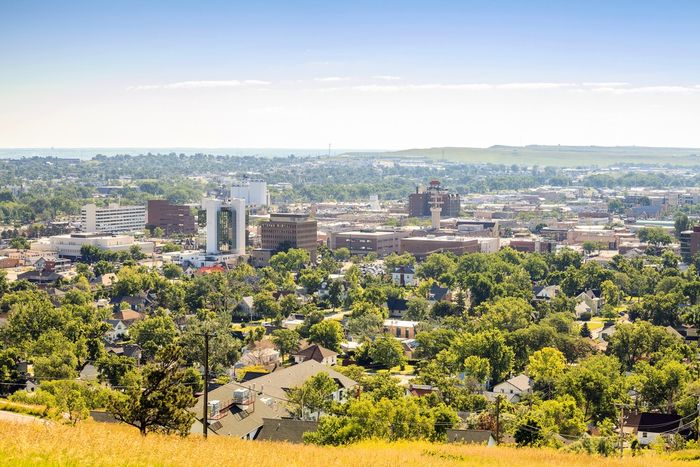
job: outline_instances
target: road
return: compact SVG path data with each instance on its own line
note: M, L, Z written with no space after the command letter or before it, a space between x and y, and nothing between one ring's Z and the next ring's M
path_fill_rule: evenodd
M18 423L44 423L45 421L39 418L27 415L10 412L4 411L0 411L0 420Z

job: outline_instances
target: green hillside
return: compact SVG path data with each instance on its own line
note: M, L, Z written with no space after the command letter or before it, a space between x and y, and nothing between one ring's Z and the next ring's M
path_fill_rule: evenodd
M419 157L468 163L488 163L571 167L592 165L607 166L621 163L632 164L657 164L690 165L700 164L700 149L690 148L666 148L625 146L619 147L577 146L553 146L533 145L524 147L506 146L494 146L486 148L440 147L374 153L381 157Z

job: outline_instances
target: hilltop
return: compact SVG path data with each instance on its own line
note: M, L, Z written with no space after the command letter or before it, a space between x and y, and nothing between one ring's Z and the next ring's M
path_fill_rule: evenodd
M5 466L52 465L138 465L187 466L206 465L303 466L307 467L316 465L329 466L364 465L391 466L403 465L460 466L563 466L567 465L586 466L645 466L652 465L669 466L688 465L687 462L648 457L651 453L644 457L619 459L562 453L549 449L541 449L432 444L427 442L403 442L393 443L370 441L346 447L325 447L296 445L218 437L211 437L207 440L197 436L183 437L150 434L143 439L135 429L126 426L81 422L75 427L57 424L22 424L0 421L0 458Z
M372 153L380 157L423 157L435 160L445 160L466 163L486 163L553 166L582 166L595 165L606 166L623 163L628 164L657 164L690 165L700 164L700 149L690 148L671 148L624 146L614 147L590 146L558 146L532 145L523 147L498 145L487 148L447 147L421 148Z

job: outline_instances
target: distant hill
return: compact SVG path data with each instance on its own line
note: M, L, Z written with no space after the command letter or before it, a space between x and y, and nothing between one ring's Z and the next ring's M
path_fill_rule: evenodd
M378 157L415 157L469 163L487 163L570 167L595 165L604 166L619 164L661 164L684 165L700 165L700 148L668 148L625 146L615 147L589 146L557 146L533 145L521 147L497 145L487 148L443 147L410 149L396 151L369 153Z
M124 425L102 424L86 421L74 427L55 423L45 424L22 424L0 421L0 466L38 466L42 465L67 466L211 466L228 465L261 467L302 466L421 466L513 466L521 467L550 466L619 466L644 467L655 465L668 467L690 465L688 461L675 461L648 451L642 457L604 458L595 456L571 454L544 448L539 449L436 444L425 442L402 442L392 443L369 441L346 447L320 447L258 441L246 441L227 437L211 436L207 441L198 436L181 437L150 434L143 439L136 429Z

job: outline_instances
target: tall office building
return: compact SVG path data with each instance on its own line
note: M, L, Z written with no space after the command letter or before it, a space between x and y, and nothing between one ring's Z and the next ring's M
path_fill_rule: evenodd
M98 207L94 204L89 204L82 207L81 212L81 229L83 232L116 234L122 233L139 232L143 232L145 227L146 213L146 208L143 206L121 206L118 204L110 204L106 207Z
M245 254L246 222L245 200L237 198L226 202L218 199L206 198L201 202L206 218L206 253L211 254L225 253L243 255Z
M196 221L189 206L172 204L165 200L149 200L147 210L147 220L146 227L149 229L162 228L166 235L181 234L191 235L196 233Z
M683 231L680 235L680 250L681 256L685 262L690 263L694 255L700 251L700 226L694 226L691 230Z
M440 206L440 217L458 217L461 209L461 203L459 194L449 193L446 189L442 188L439 180L432 180L426 190L416 186L416 192L409 196L409 217L423 217L432 216L431 207Z
M266 206L270 204L269 195L266 181L259 179L243 179L245 180L234 181L231 186L231 198L243 198L248 206Z
M317 221L309 218L307 214L278 213L269 215L271 220L261 223L261 239L262 249L276 251L276 250L294 248L304 249L308 251L312 261L316 262L317 248Z

